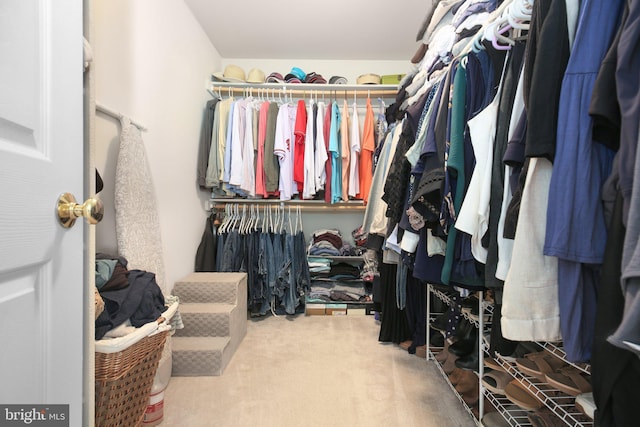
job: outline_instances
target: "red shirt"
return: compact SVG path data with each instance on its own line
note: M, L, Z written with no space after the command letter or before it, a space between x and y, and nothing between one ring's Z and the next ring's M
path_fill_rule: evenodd
M299 100L297 106L296 120L294 130L295 140L294 167L293 178L297 185L299 194L301 194L304 186L304 162L305 142L307 119L306 107L304 100Z

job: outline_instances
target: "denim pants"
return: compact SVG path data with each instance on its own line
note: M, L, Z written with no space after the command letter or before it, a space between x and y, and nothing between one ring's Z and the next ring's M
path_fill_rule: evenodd
M286 234L285 240L284 263L279 275L281 282L284 287L284 294L281 302L287 314L294 314L296 306L296 271L294 259L294 239L292 235Z
M224 243L224 248L223 250L221 267L220 271L225 272L235 272L239 271L242 260L241 256L240 239L238 231L234 230L228 233Z

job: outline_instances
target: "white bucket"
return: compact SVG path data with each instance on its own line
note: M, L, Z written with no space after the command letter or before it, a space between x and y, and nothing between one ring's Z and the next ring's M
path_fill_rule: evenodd
M143 422L142 426L146 427L150 427L155 426L161 423L163 419L164 399L164 390L155 393L150 395L150 400L146 410L143 418Z

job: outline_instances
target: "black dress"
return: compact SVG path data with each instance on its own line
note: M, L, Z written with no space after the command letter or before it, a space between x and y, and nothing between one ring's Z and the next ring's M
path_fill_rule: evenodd
M411 339L412 335L407 321L407 317L404 309L402 310L398 309L396 303L396 277L397 265L393 264L386 264L382 262L381 255L379 255L379 266L380 280L383 291L382 312L382 316L379 337L379 342L387 342L400 343Z

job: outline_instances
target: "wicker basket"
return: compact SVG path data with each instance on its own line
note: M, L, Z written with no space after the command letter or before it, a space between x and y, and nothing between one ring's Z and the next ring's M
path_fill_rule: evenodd
M145 411L149 402L150 393L168 331L162 331L144 338L122 351L115 353L95 353L95 426L117 426L128 427L141 425Z

